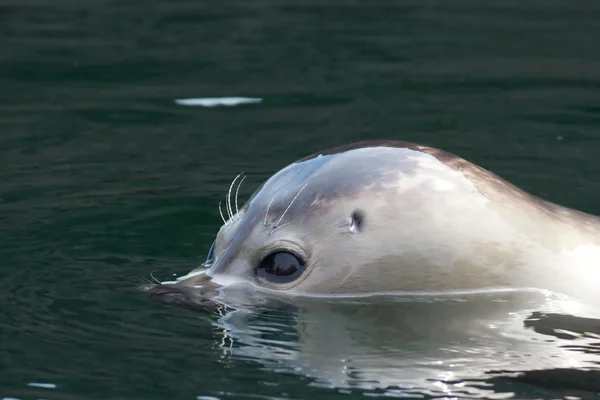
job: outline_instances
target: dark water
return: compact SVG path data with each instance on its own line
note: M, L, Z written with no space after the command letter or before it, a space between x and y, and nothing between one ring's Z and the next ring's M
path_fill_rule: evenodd
M596 1L506 1L502 2L452 1L223 1L3 1L0 9L0 398L39 399L109 399L284 398L362 398L364 394L445 396L449 392L435 382L445 380L459 396L488 397L559 398L569 394L591 399L597 397L599 376L593 368L600 355L593 343L558 338L540 328L500 339L478 325L472 332L457 330L452 318L436 318L438 331L425 334L418 320L399 328L394 322L392 307L377 304L367 316L339 305L308 306L270 313L259 323L227 320L156 304L131 289L154 273L160 280L187 272L203 261L221 221L217 209L236 173L249 172L240 195L245 199L264 179L293 160L319 149L358 140L385 138L406 140L440 147L486 167L542 198L600 215L600 4ZM474 374L484 365L507 370L524 360L524 353L541 356L544 371L516 379ZM263 102L232 107L187 107L175 104L175 98L241 96L262 98ZM477 377L470 384L463 375L439 375L446 367L434 364L455 350L473 355L460 365ZM442 306L403 306L407 313L446 316L454 302ZM328 361L345 358L344 350L358 357L354 373ZM584 354L592 359L569 365L558 359L566 354ZM536 348L521 352L517 344L536 342ZM388 364L360 364L360 360L389 360ZM511 299L502 299L506 316L511 312ZM514 350L513 362L499 359ZM343 325L362 320L368 325Z

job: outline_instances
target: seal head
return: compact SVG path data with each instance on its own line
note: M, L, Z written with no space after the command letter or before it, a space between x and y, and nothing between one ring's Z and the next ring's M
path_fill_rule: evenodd
M456 156L438 149L405 142L363 142L311 155L284 168L265 182L239 211L220 228L202 275L203 286L209 276L212 284L227 286L237 283L248 284L269 291L314 295L357 294L399 292L421 292L482 289L491 287L538 288L595 298L600 295L600 218L546 202L518 188L490 172ZM195 275L191 274L175 283L189 287L200 286Z

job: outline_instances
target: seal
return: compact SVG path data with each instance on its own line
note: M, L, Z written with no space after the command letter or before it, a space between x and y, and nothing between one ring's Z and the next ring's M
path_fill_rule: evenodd
M519 188L491 172L451 153L418 144L396 141L357 142L316 153L292 163L269 178L239 210L228 202L229 218L220 229L204 266L173 282L153 287L149 291L154 297L186 299L185 293L214 293L215 288L241 284L279 293L317 295L355 295L408 292L413 293L478 290L492 288L537 288L595 301L600 300L600 217L545 201Z

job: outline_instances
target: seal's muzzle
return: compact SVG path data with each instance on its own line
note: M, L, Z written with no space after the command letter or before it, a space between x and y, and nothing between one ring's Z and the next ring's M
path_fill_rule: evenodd
M151 298L162 302L168 304L199 311L214 311L224 306L215 299L219 293L218 289L222 287L212 281L210 277L204 273L199 273L198 275L189 277L179 281L171 282L167 282L146 287L145 292Z

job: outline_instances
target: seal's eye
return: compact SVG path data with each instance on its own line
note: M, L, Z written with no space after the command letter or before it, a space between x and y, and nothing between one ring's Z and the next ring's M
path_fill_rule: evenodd
M256 270L256 275L260 278L272 283L280 284L284 284L292 282L298 278L305 271L306 267L304 261L296 255L287 251L277 251L264 258L259 266Z

